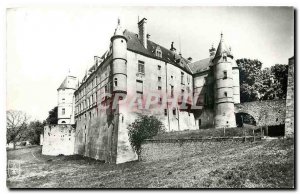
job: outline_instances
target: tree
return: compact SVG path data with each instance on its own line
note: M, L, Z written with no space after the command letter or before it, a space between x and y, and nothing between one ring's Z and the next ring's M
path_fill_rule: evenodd
M259 99L258 87L261 85L261 81L260 76L262 64L261 62L257 60L243 59L237 59L236 61L240 71L240 98L241 102L247 102L254 101Z
M266 68L262 69L262 63L257 60L243 59L239 59L236 61L240 70L240 90L241 102L249 102L259 100L265 100L284 99L286 98L287 78L288 70L287 65L280 65L276 64L270 68Z
M46 123L49 125L53 125L57 124L58 120L58 108L57 106L55 107L49 111L48 118L47 116Z
M140 160L141 149L141 145L144 140L147 139L151 138L158 134L160 132L166 131L161 121L156 118L155 116L139 115L137 119L126 128L128 128L129 140L132 146L136 152L138 156L139 160Z
M7 134L6 132L7 143L13 143L15 149L16 142L21 141L19 140L24 140L27 138L28 132L27 134L29 116L25 113L21 111L13 110L8 110L7 112L6 110L7 122Z
M39 145L40 143L40 136L43 132L44 126L46 125L46 121L41 122L39 121L33 121L29 123L28 130L28 135L30 143L33 144Z

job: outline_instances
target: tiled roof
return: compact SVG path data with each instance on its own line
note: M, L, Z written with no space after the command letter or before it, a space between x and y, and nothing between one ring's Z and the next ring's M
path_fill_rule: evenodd
M189 66L191 69L193 73L194 74L200 72L205 71L209 69L209 66L213 65L212 64L211 60L210 58L206 58L206 59L199 60L189 64Z

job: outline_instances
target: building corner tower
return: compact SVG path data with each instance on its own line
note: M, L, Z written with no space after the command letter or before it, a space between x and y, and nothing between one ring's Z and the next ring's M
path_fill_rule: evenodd
M76 89L76 86L77 78L73 76L69 75L68 75L57 90L58 92L58 123L56 124L74 124L75 122L74 118L75 110L74 112L75 106L74 108L75 104L74 93Z
M118 24L114 34L111 38L112 48L112 68L113 86L112 88L113 94L120 93L127 94L127 39L123 34L122 28L120 23L120 19L118 19Z
M232 63L233 57L230 51L226 46L223 39L223 34L221 34L221 39L219 44L215 55L213 59L214 69L214 78L215 86L214 84L215 96L215 109L214 122L215 128L232 127L236 127L236 122L234 110L233 85L233 78Z

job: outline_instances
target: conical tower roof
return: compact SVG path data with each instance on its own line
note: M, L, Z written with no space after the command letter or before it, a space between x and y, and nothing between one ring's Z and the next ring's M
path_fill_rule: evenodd
M226 56L231 56L231 53L227 46L224 42L223 35L223 33L221 33L221 38L216 52L215 57L215 58L223 56L222 55L222 53L226 53L228 55Z
M56 90L65 89L76 89L76 82L75 82L71 80L76 79L76 77L68 75L61 84L59 88Z
M124 36L123 31L121 24L120 18L118 18L118 23L113 36L111 39L112 42L113 38L117 37L121 37L125 39L127 42L127 38Z

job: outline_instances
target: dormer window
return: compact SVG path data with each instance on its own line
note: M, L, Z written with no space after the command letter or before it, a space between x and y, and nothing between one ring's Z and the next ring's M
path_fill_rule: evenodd
M156 56L160 58L162 58L162 52L159 46L158 46L155 51Z

